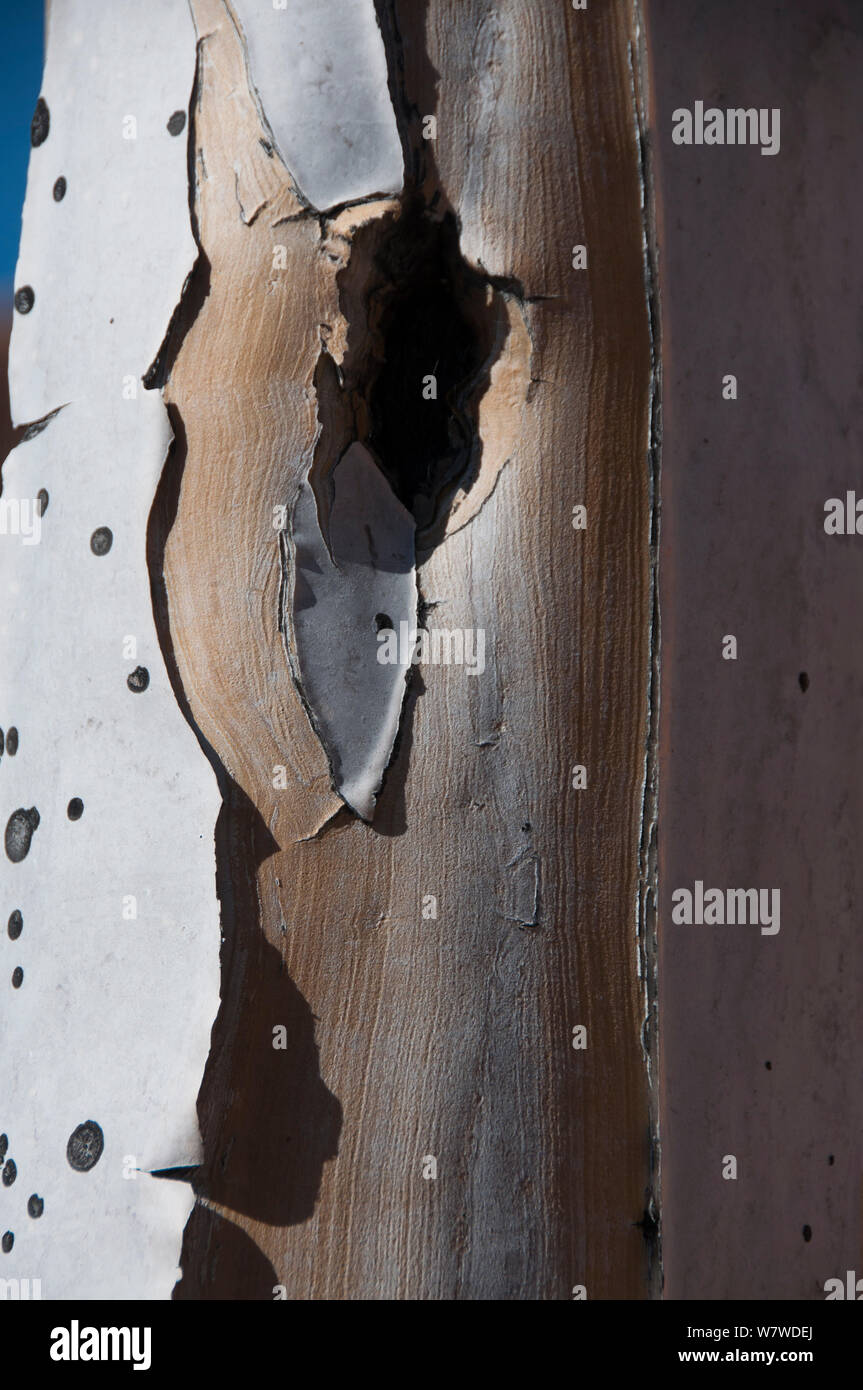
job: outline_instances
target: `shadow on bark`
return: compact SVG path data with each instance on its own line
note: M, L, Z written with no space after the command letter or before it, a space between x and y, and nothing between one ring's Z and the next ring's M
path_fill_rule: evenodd
M197 1205L191 1215L185 1230L181 1261L184 1272L173 1293L174 1301L229 1300L234 1301L272 1301L278 1280L275 1270L251 1239L240 1228L202 1205Z

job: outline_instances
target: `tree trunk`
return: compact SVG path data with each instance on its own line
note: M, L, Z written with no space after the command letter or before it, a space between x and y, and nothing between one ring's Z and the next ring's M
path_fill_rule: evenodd
M4 893L24 908L24 981L2 1057L10 1147L26 1155L27 1187L45 1187L45 1220L24 1225L14 1248L43 1261L52 1295L104 1293L139 1222L146 1223L147 1267L125 1265L128 1295L168 1296L185 1227L178 1297L455 1299L642 1298L658 1292L653 948L656 677L654 437L658 361L642 119L641 33L635 6L468 0L361 0L297 11L222 0L113 5L78 42L83 0L52 9L44 94L51 128L32 154L18 278L36 297L15 324L10 369L15 422L50 421L6 460L3 491L49 489L40 546L2 551L24 597L4 633L5 723L21 727L3 807L40 810L29 854L3 868ZM67 1162L66 1137L92 1118L105 1142L89 1178ZM48 1018L37 1093L13 1064ZM107 85L83 80L91 48ZM50 1249L32 1245L56 1206ZM73 794L85 802L80 825L65 816ZM63 174L69 189L55 208L51 186Z

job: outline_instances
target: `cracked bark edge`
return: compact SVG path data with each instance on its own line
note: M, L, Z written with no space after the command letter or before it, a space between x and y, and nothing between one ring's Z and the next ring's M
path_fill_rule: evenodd
M644 993L644 1017L642 1038L648 1077L649 1108L650 1184L646 1193L643 1231L649 1250L648 1275L652 1296L661 1297L663 1284L661 1201L661 1140L659 1107L660 1023L658 1001L658 865L657 836L659 805L659 781L658 774L661 660L661 619L659 603L660 499L662 371L660 297L654 180L649 119L650 92L647 39L640 0L632 0L632 38L629 49L634 121L638 144L643 230L644 282L650 345L650 378L647 465L649 481L649 579L650 629L645 750L639 864L637 923L639 971Z

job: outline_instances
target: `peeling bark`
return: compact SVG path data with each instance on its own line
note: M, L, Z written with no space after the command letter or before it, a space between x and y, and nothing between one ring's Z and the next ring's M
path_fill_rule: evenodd
M114 299L75 277L67 361L46 338L39 274L49 255L44 211L25 218L21 321L11 351L16 418L30 423L3 481L17 487L28 456L55 465L55 440L79 457L80 494L49 480L46 527L71 515L76 536L106 465L88 449L108 413L125 462L110 487L137 489L135 518L95 517L85 560L116 576L113 592L94 590L93 623L143 600L157 660L128 672L125 700L160 699L159 766L112 751L144 804L148 832L135 835L120 815L126 857L147 852L156 888L189 871L141 998L160 987L174 1052L180 1025L193 1029L156 1142L140 1147L163 1182L141 1181L160 1220L142 1290L162 1296L192 1194L176 1297L346 1298L493 1299L644 1297L657 1290L652 920L654 597L652 460L655 384L635 9L467 0L341 0L281 11L239 0L190 0L190 11L164 0L185 66L183 99L173 96L171 65L142 84L147 130L128 210L152 228L116 339L102 321ZM7 788L19 871L71 829L12 777ZM208 760L219 784L215 883L222 924L221 1000L204 1069L200 1032L214 1008L212 881L202 884L216 809ZM85 689L89 673L71 608L81 590L73 585L58 608L71 632L58 644ZM89 1113L69 1136L74 1182L100 1145ZM381 662L381 635L404 626L425 660ZM132 412L107 402L127 357L140 390ZM33 197L52 196L42 155L55 137L52 129L32 159ZM193 1060L200 1062L200 1153L188 1102ZM163 167L149 116L172 93L158 129L172 156ZM162 794L176 764L188 789L166 811ZM149 1114L135 1086L124 1100L132 1130ZM590 272L572 269L574 241L589 245ZM139 542L133 577L110 567ZM167 1066L160 1021L153 1071ZM587 531L572 528L574 505L587 507ZM72 165L62 215L76 207ZM573 787L573 765L587 767L587 787Z
M179 711L164 667L152 609L145 542L148 516L172 437L165 405L141 383L164 336L196 254L187 216L185 143L167 125L188 106L195 65L194 32L187 11L163 0L142 6L125 0L97 9L84 0L68 0L51 12L44 83L34 123L16 286L29 286L28 311L16 313L10 360L12 413L22 428L2 471L2 501L40 509L34 544L6 534L0 546L0 587L6 598L0 630L0 719L6 751L0 762L0 820L6 829L0 872L4 953L0 1101L4 1178L0 1191L3 1278L40 1279L42 1298L167 1298L176 1280L182 1232L194 1201L188 1185L155 1181L153 1171L198 1165L202 1150L194 1105L218 1003L218 922L212 834L220 803L215 779Z
M200 1105L207 1157L197 1181L201 1206L187 1233L179 1298L235 1287L214 1238L226 1222L252 1239L291 1298L565 1298L582 1282L592 1297L641 1297L657 1287L651 1128L644 990L641 830L645 801L651 589L650 407L652 384L638 127L633 101L634 12L617 5L578 16L561 6L378 5L405 162L404 188L327 215L304 205L294 168L266 149L268 114L254 62L220 0L194 0L200 39L195 129L196 215L210 289L185 336L166 388L186 436L165 554L170 630L191 714L228 772L222 839L223 1003ZM321 568L338 559L338 474L349 451L361 446L415 522L421 625L486 633L486 671L476 680L462 667L429 664L412 670L394 755L367 824L343 807L321 739L320 688L305 709L277 631L281 579L290 654L295 546L318 521ZM336 651L321 669L349 710L347 672ZM572 272L569 247L578 239L593 248L590 275ZM589 767L588 791L569 789L573 763ZM287 1055L272 1049L272 1032L283 1023L291 1034ZM573 504L588 506L588 533L571 529ZM586 176L591 151L603 150L605 177ZM421 379L438 371L438 397L423 399ZM588 1027L588 1051L572 1050L574 1025ZM420 118L437 115L437 139L423 141ZM271 530L273 506L302 525ZM438 1180L423 1180L423 1155L437 1156Z

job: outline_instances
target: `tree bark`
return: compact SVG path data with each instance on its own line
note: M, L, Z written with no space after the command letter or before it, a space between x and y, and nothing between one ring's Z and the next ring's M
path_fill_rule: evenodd
M184 1240L178 1298L441 1299L645 1298L659 1292L654 965L656 660L654 464L657 358L648 172L644 165L641 30L635 5L467 0L354 0L329 27L327 5L285 21L243 0L191 0L195 82L188 110L188 219L198 256L174 281L159 343L127 363L152 414L151 462L169 419L173 440L139 549L146 557L164 697L192 728L180 777L194 777L198 802L182 824L166 816L170 791L142 792L151 889L163 893L191 855L197 876L183 920L196 923L196 952L183 958L182 991L137 959L135 984L172 1018L213 1016L212 977L195 989L195 958L212 970L214 902L200 848L215 833L222 994L197 1104L203 1148L156 1164L193 1183L195 1204ZM404 614L430 636L458 633L477 659L385 666L378 639ZM175 1055L186 1087L175 1108L188 1121L195 1048L147 1034L166 1071ZM190 1189L143 1175L151 1187L178 1194L164 1237L183 1229ZM108 342L94 412L121 377ZM139 318L164 272L143 258ZM118 977L107 968L100 981L108 1013L121 1009ZM209 758L222 796L217 826L208 815ZM122 218L104 232L107 256L124 236ZM24 381L24 348L13 340L12 377ZM143 1077L135 1060L127 1078L131 1108ZM36 412L65 404L58 383ZM125 772L146 789L150 761Z
M168 627L190 713L228 772L221 863L256 862L242 893L223 887L223 1002L202 1097L206 1204L186 1233L184 1288L199 1295L216 1212L240 1226L271 1262L273 1282L299 1298L568 1298L579 1284L593 1297L645 1297L652 1285L652 1152L641 862L651 665L650 428L652 353L643 249L634 15L625 5L576 14L563 5L385 4L379 10L408 174L401 196L321 216L301 208L288 170L269 158L246 80L241 41L221 3L195 3L201 53L194 118L196 213L210 289L182 342L166 388L183 445L172 463L177 504L165 549ZM421 666L407 693L398 748L369 824L342 810L287 666L278 627L280 571L272 507L291 509L305 472L327 477L350 442L419 438L426 427L420 381L376 401L373 393L399 337L399 303L429 270L418 260L410 287L386 282L389 266L454 213L460 240L437 293L451 296L449 334L467 317L486 366L474 401L475 480L446 515L418 531L418 583L430 626L485 630L489 653L482 677L446 665ZM412 321L431 374L450 347ZM401 430L375 432L375 411L403 416ZM572 243L588 245L589 270L572 269ZM271 270L276 245L287 246L287 276ZM206 1265L214 1290L226 1276L218 1258ZM288 787L273 789L274 768L288 763ZM422 117L436 116L436 139L422 140ZM277 1025L288 1027L287 1051L271 1047ZM587 531L573 529L574 506L587 507ZM383 456L380 463L398 476L409 460ZM587 768L587 789L573 788L573 765ZM575 1027L587 1028L587 1050L573 1048Z

